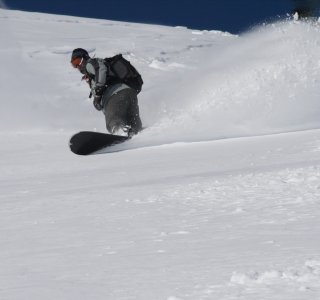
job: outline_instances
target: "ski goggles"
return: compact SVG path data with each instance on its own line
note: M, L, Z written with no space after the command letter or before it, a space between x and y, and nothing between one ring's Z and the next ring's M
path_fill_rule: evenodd
M75 68L78 68L81 64L83 60L83 58L79 57L75 57L77 58L73 58L71 61L71 65Z

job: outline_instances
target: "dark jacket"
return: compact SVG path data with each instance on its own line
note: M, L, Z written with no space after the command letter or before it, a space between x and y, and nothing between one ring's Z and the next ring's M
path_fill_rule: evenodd
M90 58L83 67L82 73L88 76L90 88L91 88L91 92L93 96L103 96L104 102L110 97L116 93L124 89L131 88L118 80L102 58ZM103 93L100 92L103 91Z

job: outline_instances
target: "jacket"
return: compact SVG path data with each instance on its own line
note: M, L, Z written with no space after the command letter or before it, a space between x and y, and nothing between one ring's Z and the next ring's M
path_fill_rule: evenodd
M124 89L130 88L130 87L118 80L106 63L103 58L91 58L84 64L82 72L89 77L89 84L91 89L91 93L94 97L97 96L102 96L101 90L103 92L103 97L105 101L113 95L118 92Z

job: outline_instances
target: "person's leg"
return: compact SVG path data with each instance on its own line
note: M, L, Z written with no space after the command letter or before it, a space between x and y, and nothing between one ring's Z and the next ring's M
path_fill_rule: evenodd
M128 110L127 119L127 123L131 128L132 133L135 134L142 130L142 123L140 118L138 102L136 91L130 90L129 94L130 104Z
M139 132L142 128L141 120L139 114L139 110L137 97L135 91L131 89L124 89L115 94L110 97L106 103L104 110L105 117L106 121L106 126L108 131L114 134L121 129L124 131L131 131L135 134Z

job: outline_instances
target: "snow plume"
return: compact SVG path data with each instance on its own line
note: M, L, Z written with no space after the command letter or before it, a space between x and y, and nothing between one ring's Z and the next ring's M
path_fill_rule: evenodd
M171 97L166 102L166 112L163 117L156 125L160 132L166 132L166 138L171 135L173 140L187 141L194 140L208 140L223 137L231 137L251 135L256 135L314 128L318 128L320 124L319 118L320 108L319 96L320 92L320 70L319 66L320 56L318 48L320 41L320 29L318 24L289 22L283 22L275 24L257 28L251 32L232 40L228 46L221 51L213 49L204 54L206 66L200 65L198 72L194 71L178 86L176 85Z

